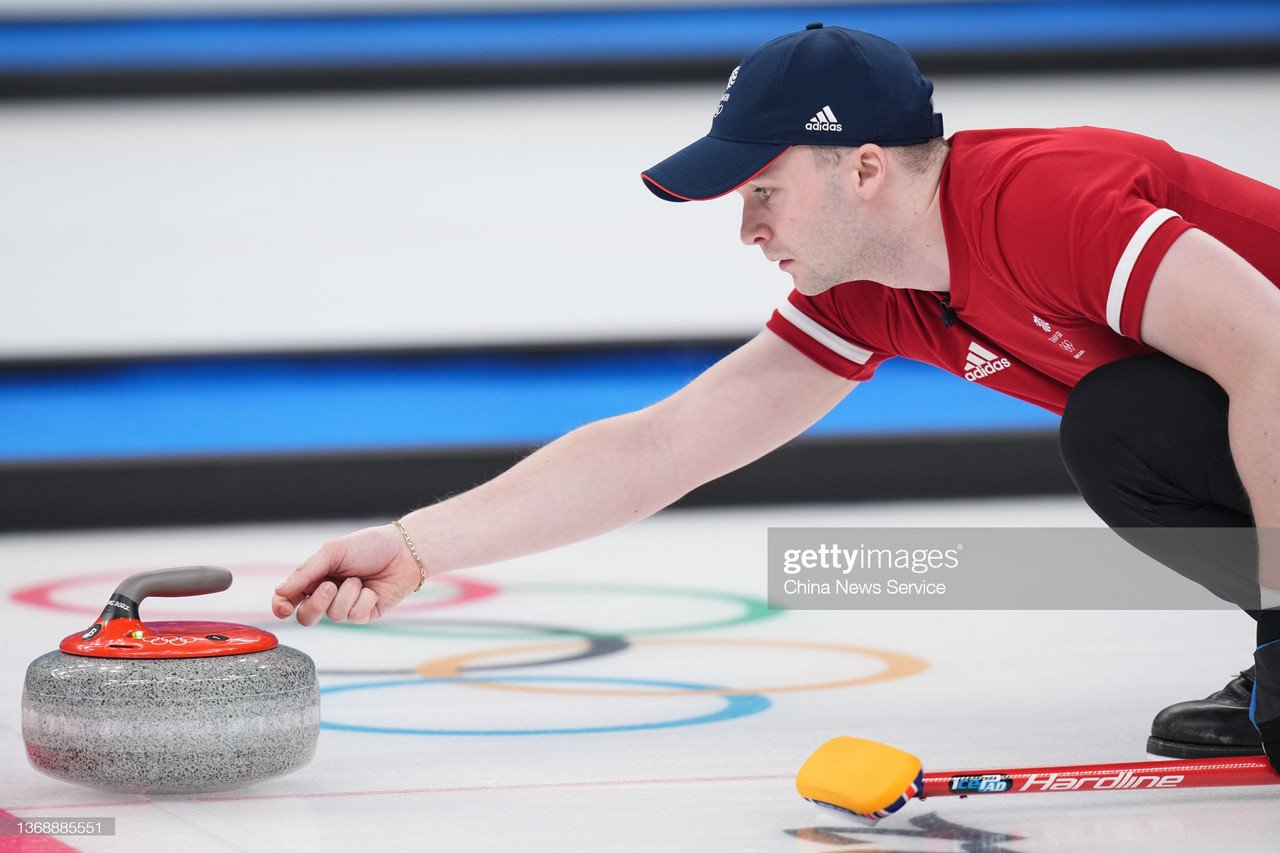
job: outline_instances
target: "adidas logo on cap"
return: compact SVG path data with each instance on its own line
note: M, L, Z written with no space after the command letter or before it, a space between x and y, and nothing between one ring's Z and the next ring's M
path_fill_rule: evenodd
M812 118L805 125L805 129L813 131L833 131L838 132L844 129L832 111L830 106L826 105Z
M967 372L963 375L967 381L977 381L1011 366L1010 362L1007 358L1001 357L981 346L976 342L971 342L966 362Z

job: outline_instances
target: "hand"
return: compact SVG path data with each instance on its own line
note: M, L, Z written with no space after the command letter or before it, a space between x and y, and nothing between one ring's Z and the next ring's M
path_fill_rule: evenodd
M312 626L327 614L331 621L364 624L381 617L393 606L415 589L420 579L419 568L396 527L389 524L363 529L329 542L295 569L275 590L272 600L272 611L277 618L285 619L296 610L298 624Z

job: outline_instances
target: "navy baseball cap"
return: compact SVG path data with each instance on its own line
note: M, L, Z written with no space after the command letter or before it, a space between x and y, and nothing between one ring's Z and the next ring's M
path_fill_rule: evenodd
M933 83L922 75L908 52L890 41L852 29L811 24L804 30L775 38L746 55L731 75L707 135L642 173L645 185L658 197L670 201L708 200L730 193L760 173L792 145L858 146L869 143L894 146L918 144L943 135L942 116L932 108Z

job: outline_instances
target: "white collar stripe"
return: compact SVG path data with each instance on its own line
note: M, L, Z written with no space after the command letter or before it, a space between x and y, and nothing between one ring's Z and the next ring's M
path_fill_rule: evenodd
M873 354L870 350L859 347L839 337L802 312L788 301L784 301L777 309L779 314L799 330L807 335L815 341L848 361L859 364L866 364Z
M1153 212L1136 230L1122 254L1114 272L1109 291L1106 308L1106 317L1108 325L1115 331L1121 334L1120 317L1125 295L1134 267L1143 249L1158 228L1170 219L1178 217L1177 213L1168 209L1160 209Z

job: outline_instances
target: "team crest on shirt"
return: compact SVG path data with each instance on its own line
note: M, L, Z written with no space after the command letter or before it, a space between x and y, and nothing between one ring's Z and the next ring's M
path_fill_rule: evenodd
M970 344L967 354L964 377L967 381L979 381L1011 366L1009 359L992 352L979 344L975 341Z
M1054 331L1048 322L1044 320L1037 315L1033 314L1033 323L1047 334L1049 343L1055 344L1074 359L1078 360L1085 354L1085 350L1077 348L1070 340L1065 339L1061 330Z

